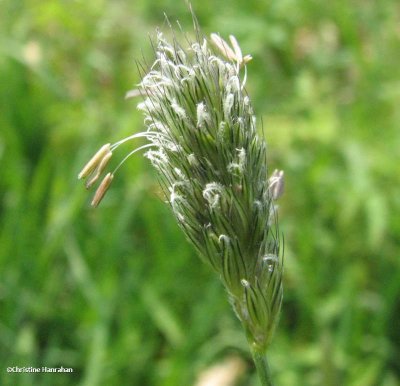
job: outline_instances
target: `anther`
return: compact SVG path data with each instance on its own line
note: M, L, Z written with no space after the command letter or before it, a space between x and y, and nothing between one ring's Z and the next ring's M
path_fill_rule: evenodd
M111 144L109 143L104 145L96 152L96 153L86 164L81 171L78 176L78 180L86 177L92 173L96 167L100 164L106 154L110 152L110 148Z
M86 189L90 189L96 181L97 181L101 174L104 170L109 161L112 156L112 152L110 150L102 159L95 171L95 174L87 181L85 185Z
M93 199L91 203L92 207L97 207L103 198L109 187L114 177L113 173L108 173L104 178L103 180L96 191Z

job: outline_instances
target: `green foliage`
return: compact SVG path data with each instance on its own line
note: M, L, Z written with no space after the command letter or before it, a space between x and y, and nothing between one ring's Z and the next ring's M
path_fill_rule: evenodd
M257 385L239 325L226 302L224 290L212 272L200 262L180 232L168 208L162 202L156 177L140 154L124 165L99 209L89 209L90 198L75 179L81 167L106 138L111 142L143 129L142 116L123 95L140 80L133 59L152 59L147 35L164 24L163 12L180 21L186 30L192 31L190 14L182 1L68 1L2 0L0 18L0 385L190 385L206 367L235 352L249 364L240 385ZM289 0L216 2L205 0L192 2L205 33L220 32L224 38L233 32L245 53L252 53L247 84L257 116L263 119L269 163L286 171L286 191L280 202L280 226L285 236L285 291L280 324L268 356L276 385L395 386L400 384L400 339L399 184L400 60L399 10L395 0L318 2ZM7 374L7 366L55 366L74 367L74 374Z

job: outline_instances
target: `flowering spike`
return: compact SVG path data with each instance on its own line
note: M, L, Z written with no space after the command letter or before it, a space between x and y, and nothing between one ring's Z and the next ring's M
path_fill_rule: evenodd
M159 33L156 45L156 59L149 72L138 86L147 99L138 106L143 111L148 131L154 135L148 139L156 148L145 153L160 175L165 195L179 225L198 250L200 254L221 277L230 297L235 311L244 326L253 345L263 350L269 343L277 322L282 295L282 269L279 234L273 200L281 190L281 174L273 175L273 180L268 180L266 173L266 143L257 133L252 105L244 90L245 74L241 68L251 59L249 55L244 56L236 39L231 34L230 41L232 48L218 34L211 34L211 41L222 54L217 56L209 48L208 41L199 36L198 41L191 43L189 49L184 49L176 42L171 44ZM266 263L264 257L275 255L278 261ZM162 135L163 141L157 140L156 134Z
M245 329L252 347L261 352L267 348L277 323L282 297L282 277L283 273L281 244L274 201L283 192L283 172L276 171L268 180L266 160L267 152L264 138L258 135L255 117L250 99L244 89L247 74L245 64L251 59L251 55L244 56L234 35L229 37L232 47L217 34L211 34L211 41L216 47L219 54L209 48L209 40L203 38L197 29L197 41L189 42L189 47L183 47L175 39L171 44L160 32L154 45L156 58L148 73L143 77L137 92L129 92L128 96L140 94L146 98L137 107L144 115L145 132L132 135L107 148L94 157L81 173L80 177L95 173L87 185L92 185L105 166L109 152L128 140L145 137L147 143L130 152L122 161L139 150L150 148L145 154L158 173L165 196L180 227L198 251L203 261L207 262L219 275L228 293L235 312ZM91 205L97 206L112 182L113 174L108 173L97 190Z

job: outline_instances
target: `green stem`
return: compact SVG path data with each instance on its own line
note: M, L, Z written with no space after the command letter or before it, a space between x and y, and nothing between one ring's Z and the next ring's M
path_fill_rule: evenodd
M257 371L262 386L273 386L272 380L271 378L269 369L266 356L264 353L252 348L252 354L253 358Z

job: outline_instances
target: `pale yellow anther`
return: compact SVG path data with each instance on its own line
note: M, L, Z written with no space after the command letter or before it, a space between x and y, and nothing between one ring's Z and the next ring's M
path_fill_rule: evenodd
M97 181L101 174L104 170L109 161L112 156L112 152L110 150L102 159L100 163L96 169L95 170L95 174L89 179L85 185L87 189L90 189L96 181Z
M125 99L128 99L140 96L142 95L142 92L138 89L131 89L133 90L129 90L125 95Z
M253 59L251 55L245 55L243 58L243 63L246 64Z
M229 38L235 53L236 59L239 65L243 62L243 57L242 52L238 43L236 39L233 35L230 35Z
M93 199L91 203L92 207L97 207L103 198L109 187L114 177L113 173L108 173L104 178L103 180L96 191Z
M235 61L237 60L236 57L235 53L224 39L223 39L217 34L213 33L210 35L212 41L215 45L226 58L230 60Z
M225 40L221 38L218 34L212 33L211 36L211 40L214 44L220 51L228 60L235 61L239 67L241 67L246 64L252 59L251 55L247 55L243 56L241 49L235 37L231 34L229 37L232 48L229 45Z
M78 180L86 177L92 173L95 169L101 162L106 154L107 154L111 151L110 147L112 147L110 143L103 145L82 169L78 176Z

